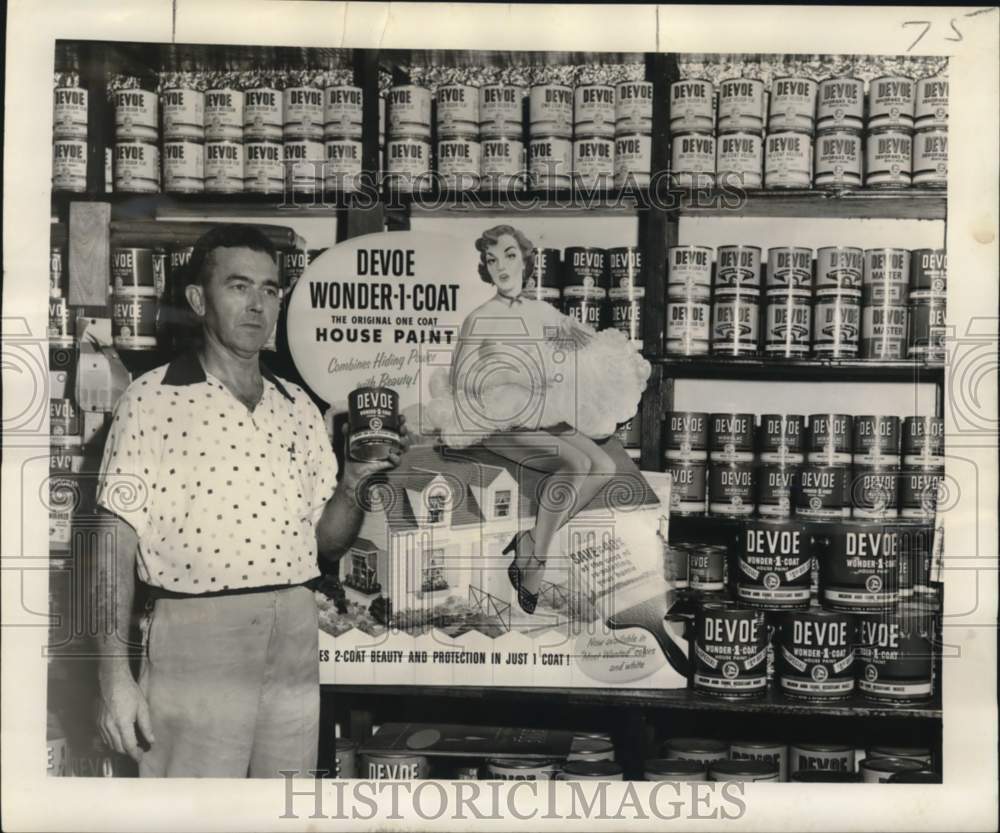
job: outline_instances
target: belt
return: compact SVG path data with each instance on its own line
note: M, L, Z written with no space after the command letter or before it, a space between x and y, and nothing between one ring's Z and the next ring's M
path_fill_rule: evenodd
M187 593L169 590L161 587L140 583L147 595L148 600L153 601L160 599L206 599L271 592L279 590L284 590L306 586L302 583L269 585L229 589L199 593Z

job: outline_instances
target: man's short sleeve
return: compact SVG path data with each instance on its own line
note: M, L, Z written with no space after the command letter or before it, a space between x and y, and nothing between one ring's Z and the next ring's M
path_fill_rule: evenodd
M307 482L312 483L312 497L310 501L313 522L317 524L326 504L333 495L337 484L338 465L332 446L327 426L317 407L308 399L302 406L309 412L304 420L307 426L307 443L308 453L306 463Z
M115 406L105 446L98 480L97 505L130 524L140 539L149 531L152 496L155 492L160 463L159 431L142 401L142 395L130 387Z

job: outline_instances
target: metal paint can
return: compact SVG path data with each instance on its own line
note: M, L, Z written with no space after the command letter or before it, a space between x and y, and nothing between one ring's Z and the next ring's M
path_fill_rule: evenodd
M856 415L853 420L853 463L873 466L882 465L898 465L900 461L901 435L901 421L898 416L888 415Z
M781 780L778 765L764 760L720 760L710 766L708 774L709 781L718 782L736 781L741 782L777 782Z
M583 135L607 137L611 139L615 135L616 105L615 89L612 85L598 84L577 85L574 92L574 134L578 136Z
M351 392L348 398L349 421L350 425L349 452L352 458L361 462L387 460L391 453L399 453L401 449L399 413L399 397L394 389L383 387L360 387Z
M280 142L283 136L283 96L281 90L265 86L248 89L244 94L243 125L243 136L248 141L259 141Z
M683 761L696 762L706 768L717 761L724 760L728 757L729 746L724 741L707 738L682 738L670 738L664 741L661 748L661 752L667 761Z
M857 356L860 330L860 294L844 292L838 295L817 297L813 306L813 333L812 350L816 356L826 358L851 358Z
M869 81L867 128L871 130L886 127L912 129L914 125L915 85L913 79L903 76L883 76Z
M811 554L803 540L802 525L791 521L763 519L746 522L741 529L739 554L736 559L736 597L739 602L749 606L772 610L786 610L809 607Z
M294 288L297 282L304 272L308 264L307 254L304 250L292 248L281 251L281 279L282 285L288 287L289 291Z
M439 139L470 136L478 138L480 117L479 106L479 89L473 85L457 83L438 86L436 93L436 109L437 135Z
M789 697L813 701L827 701L843 699L852 695L855 685L854 654L857 637L857 624L850 614L818 609L789 612L777 625L776 671L780 690Z
M431 132L431 91L425 87L411 84L394 86L389 89L388 95L389 135L390 141L395 138L418 137L429 143Z
M860 188L862 184L863 162L863 142L861 132L853 130L840 129L822 132L816 137L815 146L814 175L814 187L826 189L837 189Z
M908 325L908 307L902 305L880 304L867 304L862 309L861 354L863 358L885 361L905 359L907 351Z
M350 739L335 738L335 752L333 777L337 779L353 779L358 777L357 764L358 744Z
M591 288L572 285L564 287L563 293L563 312L567 315L574 317L579 322L590 326L595 330L602 330L605 325L605 311L607 290L600 288Z
M640 81L624 81L617 84L615 103L615 131L617 136L634 133L649 134L652 130L652 106L654 90L652 82Z
M800 247L776 247L768 249L766 291L768 295L785 293L791 291L800 291L811 292L813 283L813 270L812 249Z
M712 545L699 545L688 545L688 584L691 590L700 593L715 593L724 590L727 576L727 551L725 547Z
M614 143L614 186L620 188L631 187L647 187L651 180L651 158L652 138L647 134L617 134Z
M805 416L797 414L762 414L761 419L761 451L759 458L763 463L800 463L804 461L805 430Z
M86 139L74 138L54 139L52 147L53 158L52 177L52 186L54 190L81 193L87 190L87 171L88 145Z
M349 137L332 138L325 138L324 186L327 191L346 192L358 189L363 167L363 146L360 139Z
M914 111L915 115L914 122L916 128L933 127L947 127L949 116L949 79L940 77L929 77L919 79L916 83L916 94Z
M813 158L812 139L809 133L785 131L767 134L765 145L765 162L764 187L769 190L780 189L805 189L810 187L812 182L812 166Z
M741 187L747 189L761 189L763 184L763 141L761 134L744 129L736 132L719 133L717 147L716 174L718 182Z
M829 525L824 532L826 551L820 562L821 596L824 606L830 609L854 613L879 612L891 609L898 600L899 527L874 521L854 521Z
M665 345L666 353L672 355L707 355L709 350L711 306L708 302L691 298L680 298L668 296L666 306L666 340Z
M927 747L908 747L898 746L878 745L867 747L866 752L866 758L874 759L888 757L906 758L920 761L930 768L933 764L931 749Z
M361 140L362 136L363 114L363 92L361 88L349 85L328 86L323 92L323 130L325 139L348 138ZM478 124L474 124L472 129L478 129Z
M711 296L712 274L712 249L704 246L683 245L669 248L667 254L668 273L667 278L667 296L687 297L707 302ZM759 281L759 249L757 249L758 265L758 283Z
M712 460L709 465L709 514L730 517L742 517L752 515L755 507L756 477L756 466L751 462L723 462Z
M486 762L486 780L527 781L543 781L554 780L560 770L560 762L556 760L541 760L533 759L529 760L513 759L491 759Z
M910 291L929 292L944 294L947 288L947 253L945 249L917 249L910 252Z
M64 341L72 342L76 333L76 319L75 314L64 297L49 297L48 329L47 333L49 340Z
M524 284L524 293L533 299L547 302L561 309L562 266L560 250L551 248L534 248L532 254L532 273L526 276Z
M283 161L286 169L289 173L291 185L293 193L298 192L312 193L323 183L323 168L325 156L325 148L322 140L310 139L294 139L285 141L283 145Z
M870 519L893 520L898 517L899 493L899 469L892 465L854 465L852 475L851 493L853 506L852 517L859 519Z
M158 98L156 93L141 89L122 89L114 92L112 98L115 114L115 134L116 142L122 140L134 140L155 143L159 137L159 117Z
M114 168L114 190L130 193L157 193L160 189L160 152L156 144L139 141L116 141L113 152Z
M622 766L612 761L602 761L568 760L555 780L566 781L597 780L602 781L624 781Z
M900 705L923 702L931 698L933 691L934 614L919 605L900 604L895 612L887 612L877 616L860 617L860 637L856 660L859 690L866 699Z
M80 415L73 398L49 398L49 424L50 444L55 445L80 445L81 425Z
M915 466L905 465L900 471L900 514L902 518L933 521L936 516L938 503L942 495L942 485L944 478L943 465L927 466Z
M756 760L765 762L777 768L778 772L778 780L784 782L788 781L788 746L784 744L770 741L733 741L730 746L730 760L735 761Z
M387 178L393 187L403 192L421 191L430 188L431 166L431 143L422 135L415 134L409 135L391 134L386 149L386 166Z
M849 518L851 513L850 496L850 471L848 467L805 464L800 469L798 490L795 496L795 514L800 517L818 520L837 520Z
M948 133L946 128L929 127L916 131L913 137L911 170L913 186L935 188L946 188L948 176Z
M742 131L752 131L758 135L763 132L765 113L765 94L764 83L760 80L745 78L733 78L720 81L718 92L718 129L720 133L737 130Z
M88 93L85 88L73 86L63 86L54 88L53 93L53 139L80 139L85 141L88 136Z
M911 134L894 128L887 128L882 130L871 131L868 135L866 145L865 186L871 188L892 188L909 187L911 183L912 147L913 143Z
M201 91L189 88L173 88L163 90L160 97L162 113L162 137L165 141L194 140L203 142L205 137L205 94Z
M902 443L903 463L909 466L944 466L944 421L942 417L930 416L910 416L903 420L903 439Z
M525 186L526 176L524 143L518 138L501 136L493 138L484 138L481 143L481 186L498 190L519 189Z
M799 470L798 466L775 463L765 463L761 465L758 480L757 505L757 514L763 518L791 518L794 496L798 488Z
M687 462L707 460L708 430L708 414L701 412L675 411L667 413L665 418L664 455L666 460L675 460Z
M607 249L607 270L611 289L619 289L642 288L645 282L643 266L643 250L637 246L624 246Z
M754 442L756 426L755 414L749 413L711 413L710 418L710 460L722 462L752 462L754 458Z
M704 131L710 133L715 130L715 90L712 82L701 79L687 79L671 83L670 88L670 132L675 135L695 131Z
M562 188L569 188L572 182L573 158L573 142L568 138L554 135L546 136L537 136L533 135L529 143L529 183L531 188L538 190L556 190Z
M761 249L755 246L737 245L719 246L716 253L717 264L715 282L715 290L743 287L761 289Z
M616 428L615 435L621 443L624 448L639 448L641 445L641 416L637 414L625 422L619 424Z
M769 132L791 131L814 132L817 91L817 83L810 78L789 76L774 79L771 84L768 128Z
M608 285L609 274L608 269L608 250L599 247L573 246L565 248L563 256L565 288L575 287L590 290L600 290L599 296L603 298Z
M609 740L604 738L574 737L572 741L570 751L566 759L568 761L615 761L615 756L614 744Z
M615 166L615 142L613 138L578 134L573 143L573 180L578 186L602 189L608 189L613 185Z
M478 187L480 174L482 153L480 142L477 137L455 135L438 141L436 159L438 175L441 177L443 186L448 189L458 191L470 190Z
M245 175L244 146L241 142L224 140L206 142L204 149L204 169L205 191L212 193L238 193L243 191Z
M910 327L909 344L907 352L909 358L919 358L929 362L943 362L946 356L947 320L946 301L943 295L921 292L913 292L910 296Z
M895 757L872 758L867 756L859 764L862 783L888 783L893 776L902 773L909 772L923 769L922 763L917 760Z
M810 437L808 462L830 466L851 463L853 459L852 437L854 432L852 416L845 414L814 414L809 417Z
M665 463L665 470L671 477L670 510L672 514L685 515L703 514L706 510L707 484L707 468L705 462L690 462L668 459Z
M204 134L207 142L222 142L227 141L242 142L244 137L244 93L240 90L227 87L206 90L204 105Z
M698 760L660 758L656 759L647 759L644 763L643 781L651 781L693 782L707 780L707 763Z
M942 776L940 772L927 767L916 770L907 770L896 773L890 776L887 783L896 784L896 783L911 784L942 784Z
M391 780L395 781L412 780L423 780L429 778L430 766L426 757L405 752L381 752L364 754L362 776L367 780Z
M609 289L608 295L610 311L610 325L625 334L626 338L637 344L641 344L643 340L642 319L642 309L646 290L642 287L626 287Z
M202 193L205 189L205 147L202 141L185 140L165 141L162 145L162 160L163 190L168 193Z
M283 192L285 177L283 161L283 147L280 142L268 141L247 141L244 146L245 168L244 188L246 192L269 194Z
M522 87L502 84L488 84L480 87L479 94L480 132L483 140L508 136L520 137L522 133L523 119L522 103L526 93Z
M677 589L684 589L690 587L689 580L690 569L689 564L691 550L688 546L678 546L664 545L663 552L664 578Z
M556 137L571 138L573 129L573 105L574 93L571 87L560 84L535 84L530 87L529 98L529 124L532 141L537 137Z
M865 303L901 305L907 303L911 266L911 259L909 250L895 248L866 249L863 285L863 298Z
M853 247L830 246L817 249L815 291L817 297L840 294L845 291L852 292L861 291L863 284L863 277L865 269L865 254L862 249Z
M812 772L854 774L855 770L855 749L851 746L839 744L797 743L789 746L789 768L793 775L800 772Z
M741 287L730 290L720 290L716 292L713 302L711 344L711 352L716 355L739 356L754 356L758 353L759 333L759 290Z
M77 474L82 471L85 458L83 446L79 444L61 445L57 444L50 446L49 469L50 474ZM73 427L73 417L69 418L68 426L65 416L69 416L68 409L63 408L64 417L58 414L61 401L50 399L50 425L52 425L53 411L57 411L56 420L62 428ZM67 432L64 429L60 441L74 439L71 434L80 432ZM71 400L66 400L74 410ZM79 422L78 415L75 419Z
M769 356L788 358L800 358L809 355L812 315L811 293L807 290L794 291L767 295L765 343L765 353Z
M155 296L159 294L154 269L154 251L149 248L127 247L114 247L111 253L111 266L114 294L121 296Z
M710 132L686 132L674 135L671 145L671 181L674 187L687 189L706 188L713 188L715 184L716 162L716 136Z
M156 296L114 295L112 299L112 334L114 346L121 350L151 350L157 347L156 331L158 302Z
M848 127L859 131L864 127L863 119L865 103L864 82L858 78L844 77L823 79L819 84L816 105L816 125L819 130L837 127Z
M766 668L768 637L764 612L722 603L705 603L696 611L693 683L695 691L729 699L759 696L765 692L767 683ZM721 758L728 754L728 747L723 744L725 751Z

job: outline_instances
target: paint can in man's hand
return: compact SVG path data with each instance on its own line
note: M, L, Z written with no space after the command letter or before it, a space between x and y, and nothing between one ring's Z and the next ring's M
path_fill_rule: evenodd
M348 399L349 421L350 426L349 451L351 458L363 462L387 460L391 452L401 451L400 434L399 399L397 392L389 388L377 387L362 387L351 392Z

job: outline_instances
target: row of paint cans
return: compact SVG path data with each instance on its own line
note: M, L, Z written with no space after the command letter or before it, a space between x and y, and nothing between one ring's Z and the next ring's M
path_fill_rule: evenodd
M89 122L88 92L82 85L80 79L80 60L76 48L70 44L58 43L56 47L53 102L52 190L79 193L86 191L87 185L88 134Z
M859 78L835 77L816 82L813 78L788 76L773 79L769 91L761 80L740 77L721 80L717 91L712 81L695 78L683 79L670 85L670 128L673 135L694 131L707 132L747 131L762 134L766 125L768 132L791 131L812 135L815 130L846 128L854 130L889 128L946 128L948 123L948 78L928 77L915 80L904 76L882 76L866 83Z

